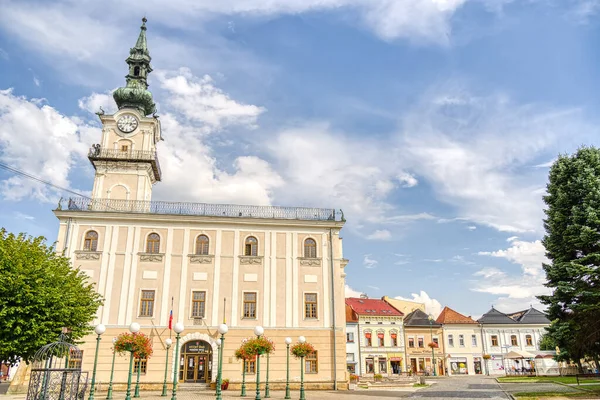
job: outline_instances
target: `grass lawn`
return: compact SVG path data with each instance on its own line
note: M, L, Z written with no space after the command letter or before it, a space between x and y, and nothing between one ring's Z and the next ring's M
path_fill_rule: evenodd
M567 384L577 384L577 380L575 376L548 376L530 377L524 376L520 377L501 377L497 378L498 382L503 383L512 383L516 382L523 383L553 382ZM581 383L599 383L600 385L600 380L585 379L587 380L581 380Z
M574 393L556 392L529 392L513 393L514 397L520 400L537 400L541 397L551 397L574 398L587 398L585 399L595 398L600 399L600 384L598 385L594 385L580 386L579 389L586 389L579 392Z

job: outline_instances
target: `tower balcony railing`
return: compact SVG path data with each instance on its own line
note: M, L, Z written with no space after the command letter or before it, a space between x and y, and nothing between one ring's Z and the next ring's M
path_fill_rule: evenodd
M111 149L103 148L98 145L93 145L90 149L88 155L89 159L95 167L94 161L110 161L133 162L147 162L151 164L157 182L161 180L161 169L156 151L131 150Z
M321 208L243 205L182 202L149 201L131 200L105 199L77 198L61 199L57 209L84 212L110 212L133 213L177 215L241 218L297 220L318 221L345 221L342 210Z

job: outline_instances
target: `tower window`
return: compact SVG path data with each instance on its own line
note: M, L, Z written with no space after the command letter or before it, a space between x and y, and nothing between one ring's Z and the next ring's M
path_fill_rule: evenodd
M309 238L305 240L304 245L304 257L307 258L316 258L316 243L314 239Z
M121 151L124 152L128 152L129 148L129 146L127 145L121 145Z
M134 76L139 76L140 74L140 68L141 67L137 66L135 67L134 68Z
M199 235L196 240L196 254L199 255L208 255L209 253L209 240L207 236L205 235Z
M84 241L84 250L87 251L97 251L98 237L98 235L96 231L91 230L86 233Z
M258 240L254 237L251 236L246 239L245 244L245 250L244 255L249 256L257 256Z

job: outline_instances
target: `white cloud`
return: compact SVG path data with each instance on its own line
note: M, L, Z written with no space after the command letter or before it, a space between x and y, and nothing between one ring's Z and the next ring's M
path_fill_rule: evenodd
M380 289L379 287L375 286L373 286L369 285L368 287L374 290L379 291Z
M355 290L348 285L346 283L345 288L345 298L356 297L360 297L360 296L365 293Z
M443 261L443 259L424 259L423 261L429 262L433 262L438 263Z
M16 219L21 219L33 221L36 218L32 216L27 214L16 211L13 214Z
M10 90L0 90L0 160L14 168L24 171L60 187L70 188L69 173L74 163L84 158L93 139L100 137L100 130L81 123L78 119L66 117L40 99L30 99L16 95ZM57 195L55 190L31 180L15 175L3 181L0 187L2 198L9 200L19 200L30 196L42 201L56 201Z
M511 242L519 238L518 236L512 236L506 239L507 242Z
M371 254L365 254L363 260L363 266L368 269L372 269L377 267L378 263L378 261L374 259L371 258Z
M418 294L416 293L411 293L412 298L407 298L400 296L394 297L397 299L414 301L416 302L425 304L425 310L427 314L432 314L433 318L437 318L441 312L442 308L443 308L441 304L438 300L431 298L425 291L421 290Z
M38 78L34 76L33 78L34 84L38 87L42 86L41 85L41 81Z
M90 95L82 98L78 100L78 107L82 110L86 111L93 114L102 110L108 114L114 113L118 109L114 100L113 101L112 92L115 90L113 90L103 93L93 93Z
M549 261L545 255L545 248L539 239L533 242L522 241L516 240L511 241L511 245L508 249L489 252L480 252L477 254L503 258L511 262L522 266L523 273L532 276L538 276L543 273L542 263L548 263Z
M418 180L411 174L406 172L400 172L398 175L397 179L401 182L403 187L407 187L408 188L416 186L418 184Z
M467 225L467 229L471 231L473 231L477 229L477 227L472 225L468 226Z
M384 240L382 241L390 240L392 237L391 232L388 230L382 229L384 230L376 230L365 238L372 240Z
M534 168L549 168L553 165L556 160L557 159L553 159L551 160L540 164L534 165Z

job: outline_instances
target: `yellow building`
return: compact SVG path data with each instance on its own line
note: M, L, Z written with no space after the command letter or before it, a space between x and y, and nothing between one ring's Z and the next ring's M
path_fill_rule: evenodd
M388 296L384 296L382 299L404 314L405 316L418 309L425 312L425 304L413 301L403 299L391 298Z
M242 362L235 359L234 352L245 338L252 337L255 326L263 326L267 337L275 342L276 352L270 358L270 380L275 388L282 385L286 377L285 338L303 336L316 347L316 352L305 359L307 388L344 388L346 383L345 342L344 268L348 262L343 257L340 231L344 224L343 215L333 209L164 202L152 201L152 187L162 179L158 153L159 143L163 138L160 124L146 80L151 70L144 20L139 37L128 58L127 85L113 92L119 110L113 114L98 113L103 129L99 144L92 146L88 157L96 170L91 198L66 199L54 212L60 223L56 249L72 259L73 266L87 274L105 300L93 323L108 327L100 343L97 380L105 388L109 380L112 357L112 339L136 322L141 325L141 331L152 339L154 356L139 363L145 388L162 384L167 353L166 339L175 335L168 329L171 310L175 321L185 325L178 348L174 344L169 350L169 377L178 368L179 382L203 385L216 381L218 327L224 320L229 327L223 350L223 377L234 383L242 380ZM84 339L82 359L70 362L80 362L84 370L92 371L96 338L91 335ZM117 357L115 379L120 389L127 380L128 358ZM300 363L292 359L291 378L296 386L300 378ZM253 381L254 364L248 366L248 380ZM264 358L261 364L263 382L266 365Z
M419 308L406 316L404 320L405 341L406 345L407 367L410 372L427 374L444 375L444 352L442 334L442 325L436 321Z

